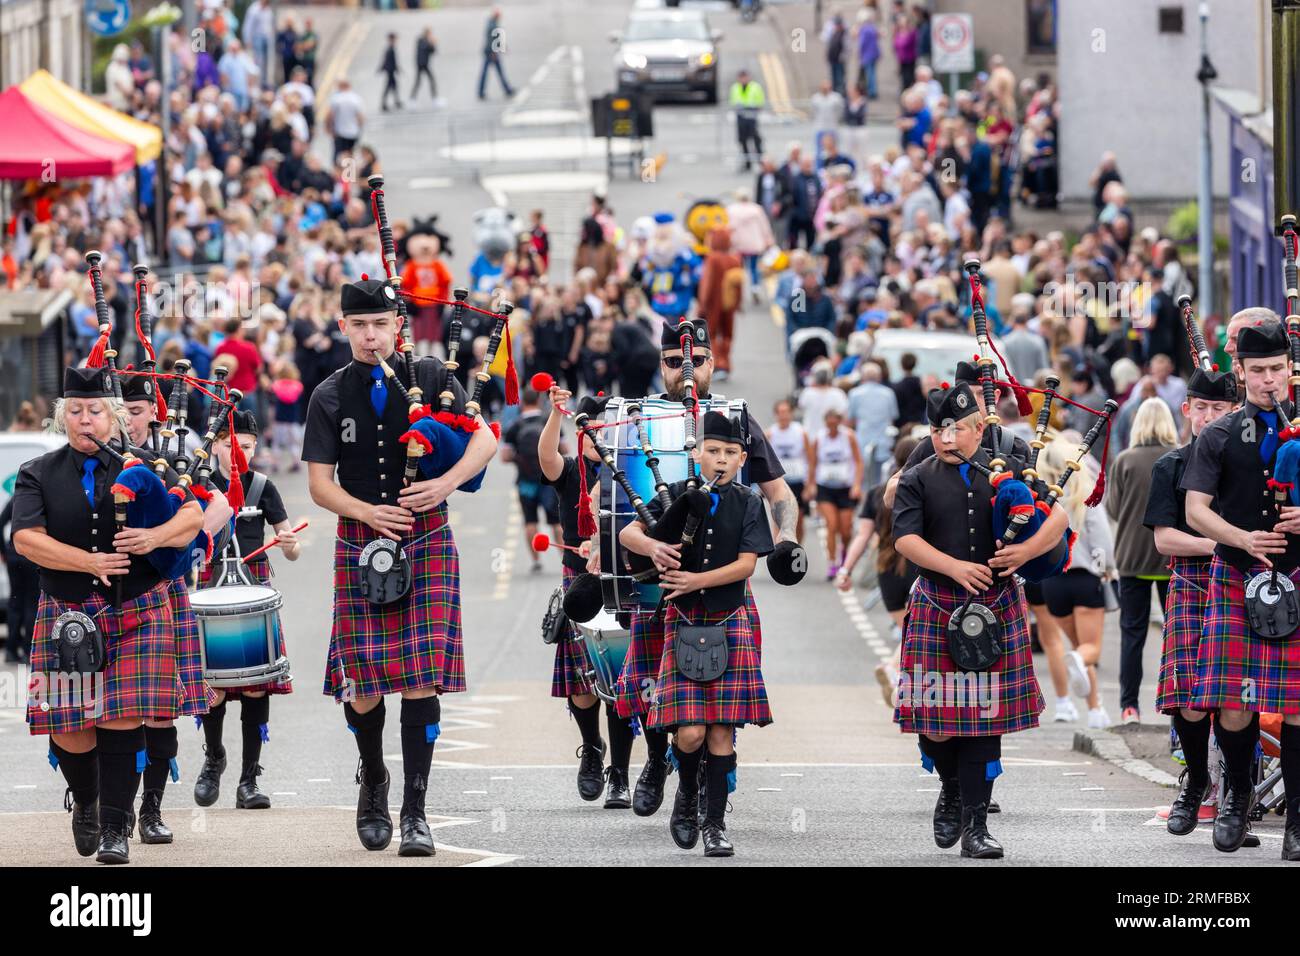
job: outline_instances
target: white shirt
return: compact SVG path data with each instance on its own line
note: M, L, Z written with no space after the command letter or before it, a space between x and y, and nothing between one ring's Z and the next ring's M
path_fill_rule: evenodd
M334 135L348 139L355 139L361 137L361 119L363 103L359 95L353 90L335 92L329 100L329 111L333 124Z
M793 421L784 429L774 424L767 429L768 441L776 453L788 481L798 483L805 482L808 474L808 464L805 445L805 430L799 422Z
M833 410L837 411L843 416L847 416L848 400L845 391L833 386L824 387L810 386L800 392L798 404L804 429L810 434L816 435L823 429L826 412Z
M846 488L852 485L855 471L852 444L845 429L841 426L833 438L825 427L817 434L816 445L817 460L816 479L818 486L830 488Z
M278 95L282 101L288 94L297 94L303 106L308 107L313 106L315 102L315 93L312 87L306 83L296 82L288 82L282 86Z

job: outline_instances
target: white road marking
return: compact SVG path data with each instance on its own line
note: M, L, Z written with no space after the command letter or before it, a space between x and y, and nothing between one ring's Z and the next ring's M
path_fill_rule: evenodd
M796 778L801 778L805 775L801 773L784 773L780 774L781 777Z
M463 790L462 793L464 795L486 795L488 791L478 790Z
M272 794L274 796L296 796L299 794L295 791L273 791Z
M1100 792L1106 789L1103 787L1084 787L1080 788L1080 792Z
M769 792L773 792L777 793L782 792L780 788L757 788L756 792L762 793Z
M38 785L30 784L25 784L21 785L14 785L13 790L29 790L36 789Z
M331 782L331 778L309 778L307 782L312 783L318 783Z
M1061 775L1065 777L1086 776L1086 772L1066 772Z

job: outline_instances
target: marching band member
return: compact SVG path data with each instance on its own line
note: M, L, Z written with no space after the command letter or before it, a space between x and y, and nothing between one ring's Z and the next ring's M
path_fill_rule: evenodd
M1216 542L1210 570L1206 616L1197 654L1195 691L1188 705L1192 710L1217 712L1214 731L1226 765L1227 793L1215 819L1213 841L1218 850L1232 853L1246 842L1254 796L1252 768L1259 738L1259 713L1282 713L1281 762L1288 803L1282 859L1300 861L1300 644L1294 633L1270 640L1257 634L1248 617L1246 587L1260 571L1275 571L1283 580L1300 578L1300 507L1275 505L1274 489L1270 487L1285 417L1275 398L1286 394L1289 370L1287 333L1279 323L1267 322L1257 326L1244 325L1237 333L1235 358L1245 390L1245 405L1205 427L1194 445L1182 479L1187 525Z
M706 763L707 804L702 834L705 856L733 856L734 848L724 832L729 776L735 769L734 730L749 723L762 727L772 722L750 615L746 611L746 582L753 573L758 557L773 551L772 533L760 498L735 479L746 460L744 433L739 423L711 410L703 416L698 444L692 455L705 479L716 475L711 513L698 530L690 555L683 551L684 545L655 541L640 520L632 521L620 533L620 542L630 550L652 558L659 569L666 602L664 650L648 720L650 727L675 733L674 753L680 774L670 825L671 837L680 848L692 849L700 836L698 817L698 772L705 745L710 756ZM718 653L713 641L723 642L722 671L693 672L679 642L684 626L711 632L703 659ZM658 497L647 504L656 520L665 511ZM683 481L668 486L674 498L688 485Z
M392 824L388 808L389 776L383 758L384 695L400 693L404 786L401 819L401 855L433 855L435 846L425 817L425 793L440 716L439 695L465 690L461 629L458 554L448 519L446 500L462 483L481 472L496 452L496 438L480 419L461 460L440 477L403 484L403 449L397 439L408 430L408 407L386 382L376 352L393 365L395 337L400 330L395 292L382 281L367 279L342 286L340 328L352 348L352 360L314 390L309 406L302 457L309 464L309 489L314 502L339 516L335 553L334 618L323 691L341 701L359 750L357 832L366 849L383 850L391 842ZM451 390L456 414L465 414L466 393L438 358L424 357L415 365L419 387L427 397Z
M273 683L216 689L216 701L201 719L205 740L205 761L194 787L195 802L200 806L212 806L220 797L220 778L227 764L222 737L227 701L237 698L241 703L242 761L235 806L240 809L262 809L271 807L269 795L259 789L256 778L264 771L259 762L263 743L269 741L269 695L292 693L292 681L288 677ZM226 533L219 541L212 558L199 577L200 586L209 585L219 569L221 558L232 553L237 541L239 555L246 556L262 547L267 524L276 533L276 544L290 562L299 559L302 545L293 530L280 494L273 481L265 475L246 468L239 471L246 509L260 509L261 515L236 515L234 540ZM234 435L227 424L218 433L212 449L218 465L211 482L224 497L229 488L233 442L238 445L244 462L253 461L257 451L259 428L254 414L238 409L232 413ZM271 569L269 559L264 552L244 565L255 583L270 587Z
M1044 703L1033 670L1024 602L1012 573L1023 563L1052 549L1064 533L1064 516L1048 520L1027 540L999 548L993 537L993 489L986 476L961 458L987 466L990 459L984 444L985 425L976 396L968 384L962 382L930 392L926 407L935 454L902 474L892 510L896 550L920 569L901 648L899 702L894 716L904 733L917 733L924 766L938 769L942 789L933 815L936 845L948 849L960 839L963 857L1000 858L1004 849L986 830L992 781L1001 773L1001 736L1037 726ZM950 652L947 631L950 619L970 596L992 613L1000 630L1002 653L986 670L962 675ZM945 686L971 691L960 699L946 699ZM1013 457L1007 460L1007 471L1019 474L1024 463ZM939 700L930 693L937 682Z
M14 491L14 548L41 568L42 592L32 650L27 718L31 733L50 735L50 761L65 774L77 853L111 864L129 862L130 816L148 754L144 722L157 717L172 718L180 711L186 691L180 677L168 583L146 556L158 548L189 548L202 526L202 511L189 494L171 519L154 527L116 529L114 485L125 464L98 445L126 432L124 406L113 395L110 369L68 368L52 420L53 430L67 435L69 444L22 465ZM175 485L176 474L167 469L162 480Z
M139 824L141 842L148 844L172 843L173 834L161 818L161 805L169 776L179 776L175 761L178 751L177 731L172 719L156 715L145 722L148 762L143 773ZM174 623L179 670L186 692L179 715L201 717L219 698L203 677L199 630L189 599L185 578L173 578L167 582ZM127 418L128 438L144 460L151 438L151 423L157 420L156 396L159 382L146 374L123 372L120 378ZM199 505L204 509L201 534L193 547L193 553L206 557L208 545L227 524L234 513L223 494Z
M1237 397L1236 379L1232 374L1196 368L1189 380L1181 414L1191 425L1191 441L1159 458L1153 467L1144 524L1154 531L1156 550L1170 557L1171 579L1165 607L1164 632L1156 705L1159 712L1170 714L1186 759L1186 782L1170 809L1166 827L1172 835L1188 835L1198 826L1200 807L1210 783L1208 762L1210 725L1207 713L1190 708L1195 687L1198 652L1205 616L1215 542L1196 533L1185 521L1185 493L1179 486L1198 438L1207 426L1233 411Z
M606 809L625 809L633 806L629 785L629 764L634 736L628 719L619 716L614 706L606 705L606 726L610 736L608 769L604 765L606 746L599 733L599 701L585 677L586 657L574 628L568 638L556 644L551 695L568 699L570 712L577 723L582 737L577 784L579 795L588 802L598 799L604 791ZM583 459L560 453L562 409L573 393L554 384L547 394L552 407L538 442L538 457L545 482L555 488L560 500L560 515L564 545L591 553L596 539L582 539L578 529L578 512L583 484L579 468L586 468L586 487L594 488L600 459L591 442L583 442ZM566 588L587 568L588 558L566 548L562 558L562 582Z

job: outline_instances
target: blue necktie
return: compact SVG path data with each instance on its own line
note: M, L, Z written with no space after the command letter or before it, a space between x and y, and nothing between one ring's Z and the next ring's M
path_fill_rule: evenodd
M968 488L971 488L970 469L971 465L963 463L959 465L959 470L962 478Z
M373 383L370 394L371 403L377 415L382 417L387 402L387 386L384 376L384 370L379 366L373 366L371 373Z
M1277 427L1277 411L1265 411L1261 410L1258 417L1267 424L1268 428L1267 432L1260 444L1260 453L1262 461L1266 464L1272 461L1273 455L1278 448Z
M720 495L716 492L710 492L711 504L710 515L715 514L720 500Z
M97 459L89 456L83 464L83 475L81 481L82 486L85 492L88 501L93 509L94 503L95 481L95 471L99 463Z

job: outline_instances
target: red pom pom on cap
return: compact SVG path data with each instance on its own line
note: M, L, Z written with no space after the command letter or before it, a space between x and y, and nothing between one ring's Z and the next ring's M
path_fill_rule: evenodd
M596 393L596 397L600 398L605 396L605 391L601 390Z
M949 389L951 386L949 382L943 381L940 385L940 389L945 390Z
M538 533L533 538L531 544L534 552L539 552L546 551L550 546L550 540L548 535L543 533Z
M539 372L532 376L530 380L530 387L537 392L546 392L555 385L555 380L550 374L543 372Z
M362 273L360 277L361 281L368 281L369 277L367 273Z
M1220 367L1218 363L1212 363L1212 371L1216 373L1220 371Z

